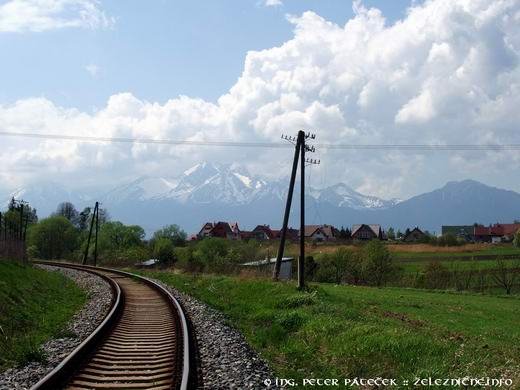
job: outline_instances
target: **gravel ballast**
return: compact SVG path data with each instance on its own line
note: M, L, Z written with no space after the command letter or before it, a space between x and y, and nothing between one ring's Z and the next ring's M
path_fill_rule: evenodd
M167 289L182 305L194 329L198 352L198 368L202 378L199 389L274 389L279 387L273 385L275 381L275 376L266 363L249 345L241 333L226 324L226 318L223 314L190 296L183 293L157 280L153 280ZM266 386L266 381L270 381L271 386Z
M82 289L88 293L88 300L84 307L72 318L66 329L77 337L69 337L50 340L41 347L47 359L46 363L33 362L23 367L9 369L0 374L0 390L16 389L17 390L28 389L36 383L56 366L100 324L111 307L112 293L110 285L100 277L87 272L45 265L36 266L49 271L60 272L72 280Z

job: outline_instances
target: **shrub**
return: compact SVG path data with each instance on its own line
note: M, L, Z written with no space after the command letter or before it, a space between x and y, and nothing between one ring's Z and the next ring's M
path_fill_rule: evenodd
M520 229L515 232L513 240L513 245L516 247L520 247Z
M157 238L154 243L154 247L153 251L154 257L158 259L162 265L170 265L174 263L176 259L175 260L174 248L173 244L171 240L167 238Z
M366 282L377 286L381 286L385 284L395 270L391 256L386 246L377 240L372 240L363 247L362 252L362 258L363 278Z
M326 254L321 257L316 274L316 280L322 282L327 282L339 284L345 280L347 280L353 283L359 283L361 279L362 268L361 267L361 262L356 253L346 248L340 248L331 254Z
M450 272L447 267L443 265L438 261L432 261L427 264L424 274L424 278L422 282L424 287L434 289L445 289L449 286L450 278Z

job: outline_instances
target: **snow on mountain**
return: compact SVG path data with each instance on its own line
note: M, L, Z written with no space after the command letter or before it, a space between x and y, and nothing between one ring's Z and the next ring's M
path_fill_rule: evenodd
M35 207L36 207L40 215L47 215L55 211L59 203L67 201L73 203L77 203L81 201L80 197L70 191L60 184L52 182L36 184L24 188L20 188L3 195L2 196L1 201L4 208L7 205L11 198L19 199L23 199Z
M243 167L235 165L221 165L204 162L192 167L184 172L181 176L173 178L157 178L145 176L118 187L106 194L103 199L108 202L159 200L167 200L182 203L211 204L209 203L236 204L242 205L261 200L285 200L288 188L288 179L267 181L251 174ZM347 207L355 209L383 209L393 205L397 202L384 200L371 196L366 196L355 191L346 185L341 183L324 189L311 188L308 195L319 201L327 202L337 207Z
M119 202L129 200L142 200L140 201L159 199L178 185L177 181L174 179L168 179L160 177L153 177L143 176L127 184L115 188L102 196L102 200L108 202Z
M398 203L398 200L385 200L372 196L364 195L354 190L343 183L340 183L321 190L314 191L315 197L318 201L326 201L338 207L347 207L359 210L364 209L384 209L392 206Z

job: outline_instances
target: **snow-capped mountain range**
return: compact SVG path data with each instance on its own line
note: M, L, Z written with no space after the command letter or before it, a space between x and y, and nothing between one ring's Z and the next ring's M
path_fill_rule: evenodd
M93 190L74 192L59 184L50 182L19 189L0 196L0 201L5 205L12 196L26 200L37 209L39 217L45 217L52 213L60 202L71 201L79 210L99 200L113 219L129 224L139 224L149 233L165 225L174 223L179 225L188 232L197 232L206 221L238 221L242 229L251 229L260 224L269 224L278 228L281 224L288 188L289 179L271 180L250 174L245 168L237 165L220 165L205 162L198 164L175 177L140 177L107 191ZM457 225L479 223L511 222L520 218L520 194L488 186L472 180L466 180L459 182L450 182L440 189L413 197L404 201L382 199L357 192L342 182L325 188L307 188L306 193L307 223L312 224L324 223L347 227L360 223L380 224L386 228L391 227L403 229L415 226L438 232L443 224ZM290 222L292 226L297 226L299 215L299 183L296 184Z
M179 177L169 178L144 176L118 187L103 195L102 200L109 203L131 200L148 201L162 201L169 200L181 203L187 203L208 204L215 203L241 205L250 204L261 199L269 199L284 200L287 193L288 179L269 181L252 175L243 167L231 165L220 165L203 162L187 170ZM384 200L376 197L363 195L353 190L345 184L341 183L322 189L310 188L307 195L318 201L326 201L340 207L347 207L355 209L379 209L391 207L399 201L395 200Z

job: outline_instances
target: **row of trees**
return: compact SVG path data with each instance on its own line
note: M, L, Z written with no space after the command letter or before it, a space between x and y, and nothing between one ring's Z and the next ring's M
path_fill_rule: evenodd
M143 228L137 225L125 225L118 221L111 221L107 209L99 209L98 252L102 261L131 263L155 257L166 263L175 261L174 247L184 245L187 234L176 225L167 226L156 232L150 240L145 240L145 232ZM87 208L80 212L70 202L64 202L59 205L56 211L51 216L40 221L35 220L28 226L27 241L29 256L45 259L59 259L80 260L85 250L88 232L93 215L93 209Z

